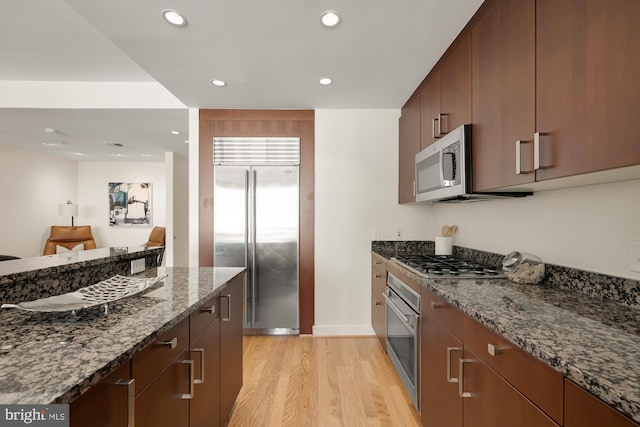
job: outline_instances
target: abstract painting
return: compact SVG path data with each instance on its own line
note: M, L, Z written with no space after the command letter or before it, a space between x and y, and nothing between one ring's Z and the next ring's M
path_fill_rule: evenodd
M152 225L152 206L151 202L152 188L152 183L137 183L115 182L109 184L109 223L112 227L117 226L148 227Z

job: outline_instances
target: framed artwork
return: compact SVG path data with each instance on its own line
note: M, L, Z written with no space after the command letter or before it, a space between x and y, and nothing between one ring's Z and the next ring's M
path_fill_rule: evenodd
M109 223L110 227L120 227L124 226L133 227L148 227L152 225L152 205L151 201L152 187L152 183L138 183L114 182L108 184L109 188Z

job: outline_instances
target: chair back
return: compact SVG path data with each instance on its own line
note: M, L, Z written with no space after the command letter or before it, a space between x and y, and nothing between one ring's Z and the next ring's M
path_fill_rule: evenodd
M80 244L84 244L84 249L96 249L96 244L91 231L91 226L85 225L87 226L51 226L51 232L45 246L43 255L49 255L57 253L56 247L59 246L65 247L66 249L70 250Z
M161 227L155 226L152 230L150 234L149 239L144 246L150 247L165 246L165 239L166 231L165 227Z

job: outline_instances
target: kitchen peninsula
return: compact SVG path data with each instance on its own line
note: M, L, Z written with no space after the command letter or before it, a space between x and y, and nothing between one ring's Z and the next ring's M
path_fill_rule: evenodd
M193 420L202 409L196 398L210 397L205 390L212 390L220 405L212 415L226 421L242 383L242 300L244 268L175 268L153 267L138 276L145 277L167 277L141 293L109 304L108 314L99 308L86 309L74 314L67 312L40 313L9 309L0 310L0 404L42 404L71 403L71 425L82 425L83 407L91 407L92 417L109 416L109 412L135 418L135 425L153 425L155 416L179 417L181 422L171 425L183 425L183 421ZM116 394L129 396L129 404L126 399L104 400L105 380L116 373L123 376L120 381L128 381L128 386L117 388ZM181 390L165 390L165 378L180 378L173 383ZM123 403L126 408L114 410L111 405ZM73 268L72 264L52 268ZM78 276L82 276L82 268L76 270ZM214 407L210 398L208 406ZM128 411L133 405L136 411Z

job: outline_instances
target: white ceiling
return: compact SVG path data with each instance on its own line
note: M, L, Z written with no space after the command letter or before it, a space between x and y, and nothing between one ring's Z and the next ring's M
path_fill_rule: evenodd
M3 10L0 18L0 81L159 82L188 108L400 108L478 7L483 0L221 0L133 1L129 0L0 0ZM83 151L89 153L86 160L162 160L164 151L175 151L186 155L187 109L18 109L9 107L0 110L0 143L59 153ZM161 11L167 8L178 10L188 18L188 25L182 29L171 26L161 18ZM318 23L321 12L329 9L339 11L343 23L336 29L325 29ZM128 159L110 157L112 150L104 145L108 142L120 142L127 146ZM63 136L67 143L64 147L47 147L42 144L46 138ZM218 88L209 84L212 77L229 82L226 87ZM319 77L331 77L335 83L326 87L318 84ZM57 128L59 134L44 134L43 127ZM184 132L177 137L168 133L175 128ZM155 157L139 158L142 153L152 153Z

